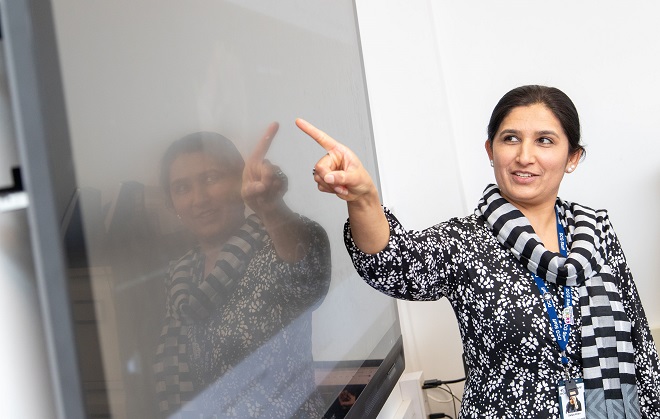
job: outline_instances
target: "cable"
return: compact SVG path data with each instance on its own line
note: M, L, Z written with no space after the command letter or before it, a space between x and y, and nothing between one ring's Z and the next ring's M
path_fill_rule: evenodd
M439 403L452 403L454 413L454 417L457 417L457 412L456 401L462 404L462 400L455 395L454 394L451 388L448 384L455 384L466 380L468 374L468 370L465 353L462 354L463 365L465 373L464 377L458 379L448 380L443 380L433 379L424 381L422 388L424 390L435 388L447 392L452 397L448 400L442 400L434 398L427 392L429 398ZM441 413L428 415L430 419L447 417L451 418L451 416Z
M438 403L448 403L453 402L453 399L451 398L444 400L433 397L434 396L427 392L427 394L428 398ZM447 391L443 388L438 388L438 390L442 390L445 392Z
M461 382L467 380L468 371L468 367L465 355L465 353L462 354L462 359L465 375L464 377L456 379L450 380L441 380L435 379L425 380L423 384L422 389L436 388L444 384L452 384Z
M423 389L435 388L445 384L452 384L461 382L466 380L466 377L462 377L462 378L450 380L441 380L435 379L425 380L423 385L422 388Z
M452 403L454 412L454 416L457 417L457 412L455 400L458 399L453 393L453 392L449 386L445 384L445 388L446 386L452 398Z
M436 390L441 390L446 393L450 395L450 398L445 400L434 397L429 391L427 394L428 398L438 403L452 403L454 414L457 418L457 409L456 402L462 403L462 399L456 396L448 385L442 383L441 387L437 387ZM443 417L442 415L437 417Z
M450 390L448 392L447 390L443 388L439 388L439 389L450 393L453 399L459 403L462 403L462 399L452 393L450 388L447 386Z
M427 391L427 396L432 400L439 403L447 403L451 402L453 409L455 418L457 416L457 412L456 401L462 404L462 400L454 394L451 388L448 384L458 383L463 381L467 378L463 377L463 378L452 380L448 380L446 381L434 379L424 381L422 389L425 390L436 388L436 389L441 390L447 393L451 396L449 400L443 400L435 398ZM444 416L429 416L432 417L451 417L444 414L439 414Z
M445 381L436 379L426 380L422 386L422 390L427 390L432 388L436 388L447 393L452 397L448 400L443 400L437 399L427 393L428 398L438 403L451 403L454 408L454 416L458 417L456 409L456 402L463 403L463 400L456 396L449 386L448 384L455 384L467 380L468 370L467 361L465 358L465 352L460 356L463 360L463 369L465 372L465 376L454 380L447 380ZM450 418L452 417L444 413L433 413L429 415L429 419L440 418Z

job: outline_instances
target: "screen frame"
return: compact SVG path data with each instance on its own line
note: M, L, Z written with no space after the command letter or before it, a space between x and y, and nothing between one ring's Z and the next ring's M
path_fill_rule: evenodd
M403 372L405 368L405 359L403 347L403 339L400 334L399 337L389 353L380 365L373 377L366 386L358 398L345 417L347 419L376 418L392 392Z
M34 262L36 271L41 313L48 353L49 371L44 372L44 379L50 380L57 418L86 418L76 351L70 300L68 292L66 264L61 226L71 202L75 199L77 185L73 168L71 148L51 3L47 1L21 0L9 1L3 0L0 4L8 76L20 162L29 201L27 209Z

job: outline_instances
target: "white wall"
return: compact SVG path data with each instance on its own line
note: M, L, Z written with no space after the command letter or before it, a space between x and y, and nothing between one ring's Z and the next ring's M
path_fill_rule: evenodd
M357 0L358 17L377 154L384 203L393 210L406 227L420 229L453 216L465 214L468 210L464 203L459 167L451 126L451 121L439 59L439 52L430 5L427 0ZM399 302L399 312L402 324L407 371L424 371L424 379L437 378L451 379L464 376L461 360L462 348L454 314L446 299L438 302ZM393 418L396 403L387 403L380 417ZM391 398L401 395L395 391Z
M660 27L656 24L660 6L652 1L618 2L612 1L552 2L528 1L374 0L357 0L368 86L385 204L392 207L407 228L420 228L472 211L486 184L495 181L483 147L488 119L496 102L508 89L525 84L545 84L561 88L574 100L581 116L583 139L588 149L586 160L562 183L561 197L593 207L608 209L632 270L652 329L660 327L660 287L654 262L660 254L660 220L657 215L660 204L660 149L657 122L660 111L660 71ZM401 303L400 309L406 340L408 370L423 369L425 378L452 379L462 374L460 341L453 313L446 301L431 303Z
M468 206L474 206L486 182L493 179L483 147L489 114L499 97L512 87L534 83L556 86L565 91L574 101L581 116L583 139L587 146L587 157L574 174L565 177L560 194L565 199L579 202L592 207L608 209L627 256L651 325L660 328L660 305L656 304L660 289L655 261L660 253L660 219L657 215L660 204L660 139L657 123L660 112L660 76L660 27L656 24L660 5L654 2L636 1L623 3L615 1L552 2L527 2L506 0L497 2L479 1L432 1L439 48L462 180Z

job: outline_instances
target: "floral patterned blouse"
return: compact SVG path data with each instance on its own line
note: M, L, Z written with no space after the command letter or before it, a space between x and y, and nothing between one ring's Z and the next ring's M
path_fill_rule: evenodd
M312 353L312 312L321 303L327 292L330 280L330 250L326 232L316 223L301 216L308 229L310 238L305 258L295 263L284 262L277 256L271 237L265 236L264 245L249 262L246 272L223 307L215 312L207 320L188 326L188 342L184 350L199 394L178 416L188 419L251 418L296 418L303 419L321 417L325 411L325 404L317 390L314 375ZM192 267L189 273L192 280L199 282L204 271L204 259L199 249L193 249L178 261Z
M405 230L391 212L385 209L390 228L389 245L376 255L361 253L352 240L349 222L345 227L345 243L357 270L369 285L386 294L399 299L426 301L447 297L456 314L469 373L466 381L460 418L560 418L556 385L563 375L560 350L553 336L547 314L532 274L509 252L497 240L483 219L475 215L452 219L419 232ZM660 374L658 358L638 294L619 243L615 241L609 248L609 259L627 314L640 333L634 334L636 370L643 418L660 418ZM578 306L573 306L575 322L566 348L570 361L569 372L572 377L582 377L580 342L581 319ZM556 307L563 307L563 296L558 286L547 283ZM579 301L577 288L573 288L573 301Z

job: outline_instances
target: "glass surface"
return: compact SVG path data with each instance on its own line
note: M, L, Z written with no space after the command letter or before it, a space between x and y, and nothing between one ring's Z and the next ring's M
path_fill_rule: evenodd
M359 279L344 248L342 229L346 216L345 204L335 197L317 192L311 171L324 150L295 127L294 119L301 116L342 140L359 155L376 180L377 175L353 3L349 1L312 1L124 0L113 1L57 0L54 10L78 189L64 224L68 253L70 284L86 404L90 417L137 418L168 417L185 412L213 417L342 417L400 336L394 301L369 288Z

